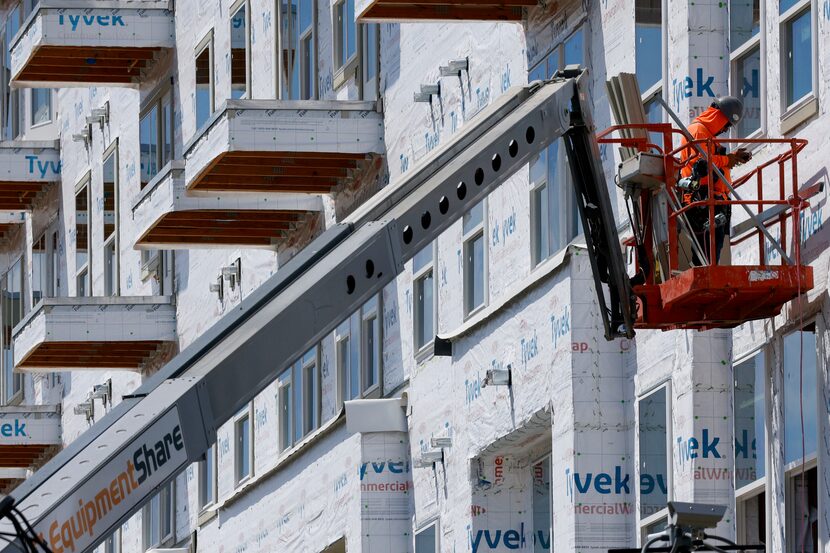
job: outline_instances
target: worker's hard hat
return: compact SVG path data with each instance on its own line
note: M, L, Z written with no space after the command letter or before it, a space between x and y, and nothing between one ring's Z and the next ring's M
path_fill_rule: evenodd
M739 98L733 96L723 96L716 99L711 105L711 106L720 110L727 118L730 124L734 126L742 120L744 108L743 103Z

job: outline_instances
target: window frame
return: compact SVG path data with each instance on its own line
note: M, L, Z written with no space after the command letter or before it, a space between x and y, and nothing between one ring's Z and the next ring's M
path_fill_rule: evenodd
M416 547L418 534L419 534L427 530L431 527L435 527L435 538L434 549L435 553L439 553L441 551L440 546L440 517L434 517L416 527L416 529L413 533L413 552L418 553Z
M642 97L654 95L657 88L662 88L662 84L666 77L668 60L665 54L665 47L667 31L667 14L665 9L665 5L661 3L660 26L660 36L661 50L660 57L661 61L660 68L660 75L658 79L655 83L651 83L641 94ZM633 19L635 30L634 37L635 41L634 48L635 62L634 71L634 75L638 77L638 85L639 83L639 78L636 65L637 51L637 45L636 41L637 31L637 26L640 25L637 21L637 3L636 0L631 4L634 11L632 20Z
M121 527L118 527L113 533L104 540L103 545L103 553L121 553L123 545L122 542L122 536Z
M293 362L280 371L277 380L276 404L277 408L278 446L279 455L284 455L316 431L322 426L322 386L321 347L319 342ZM312 386L310 392L306 384L310 371L315 375L311 382ZM315 411L309 412L308 397L314 398L311 404ZM284 421L287 415L289 424ZM289 408L284 407L287 400ZM299 398L301 405L296 405Z
M229 28L230 37L229 41L231 72L231 95L228 97L233 97L233 86L234 86L232 74L233 69L233 21L236 14L241 8L245 7L245 92L239 99L251 99L252 97L251 45L252 47L251 32L251 9L250 0L238 0L231 5L228 12Z
M360 329L361 333L360 340L360 359L361 397L365 398L372 397L380 397L383 379L382 364L382 347L381 300L380 293L366 302L361 308ZM376 381L372 385L367 385L369 371L374 370L367 365L369 347L366 330L369 325L377 325L374 334L374 347L373 357L376 361L377 367ZM375 303L371 304L374 298Z
M759 80L759 89L760 121L759 128L744 138L758 138L766 135L767 127L766 82L766 33L764 32L766 21L766 2L762 0L758 3L760 12L759 19L760 31L731 52L729 58L729 82L730 94L740 98L742 85L737 70L738 62L747 57L756 48L760 49ZM732 138L741 138L734 127L730 132ZM753 149L759 146L754 144L747 144L748 148ZM729 32L731 36L731 19ZM729 0L730 8L733 0Z
M345 20L348 11L347 7L347 3L355 0L337 0L331 4L332 26L332 51L333 61L332 66L334 71L333 80L333 88L337 89L359 74L358 69L362 55L361 52L361 40L362 34L357 23L353 21L347 24L351 25L355 33L355 53L350 56L344 56L342 51L343 43L342 29L337 25L338 17L337 11L339 6L343 6ZM338 61L342 58L346 61L342 64ZM346 43L349 37L345 37Z
M31 88L29 95L29 124L31 129L35 129L52 123L54 119L54 112L52 104L52 88ZM35 121L35 95L38 90L46 91L46 105L48 109L48 116L45 120L38 122Z
M815 469L817 473L816 478L819 479L819 467L817 453L808 454L802 466L801 460L786 465L784 471L785 532L787 537L785 541L787 545L785 549L786 553L801 553L801 549L796 542L795 538L796 534L795 519L796 514L795 505L795 479L801 476L802 470L805 478L808 472ZM818 544L815 544L818 551L823 551L822 532L818 532ZM823 498L820 492L817 492L818 511L821 512Z
M142 510L142 548L145 551L155 548L161 548L171 545L175 539L176 488L174 479L164 486L160 488L156 495L152 497L145 505ZM159 510L158 514L159 534L159 539L158 543L150 543L150 518L152 515L152 501L159 496ZM163 534L164 522L165 515L167 516L170 529L168 534ZM169 503L164 502L165 494L169 499ZM169 505L165 513L165 504Z
M640 402L661 389L665 389L666 399L666 489L666 502L673 501L673 447L674 440L672 423L673 409L672 382L670 377L640 391L636 398L636 418L635 422L636 450L636 466L640 466ZM649 528L663 520L668 521L668 508L665 507L645 517L642 516L641 509L636 510L638 536L641 540L640 546L644 542ZM635 496L636 504L642 505L639 469L634 476L636 492Z
M73 199L76 203L73 207L75 239L75 269L74 273L75 291L75 297L92 297L92 241L91 239L92 235L90 222L91 208L91 171L87 171L76 184L74 190ZM79 267L77 262L78 256L78 225L77 198L79 194L86 187L86 201L87 205L86 218L87 245L86 246L87 257L86 262ZM87 284L87 288L84 295L79 295L79 279L84 272L86 274Z
M481 199L482 213L482 220L472 229L465 233L463 229L463 214L462 218L462 261L463 317L466 321L487 307L489 300L489 247L488 218L489 214L488 205L488 198ZM483 299L480 305L472 306L472 286L468 266L468 252L474 241L480 237L483 241L482 278ZM478 207L474 206L468 212Z
M360 24L358 30L359 44L357 47L360 60L360 99L366 101L377 101L380 95L379 87L380 63L380 25L376 23L368 23L364 24ZM370 39L370 28L374 27L375 59L369 59L370 50L367 43ZM374 77L368 77L368 69L370 65L374 65Z
M735 480L736 523L736 533L739 543L754 543L753 539L748 537L744 520L746 515L745 506L749 501L758 496L765 493L764 510L765 521L769 521L770 514L768 489L770 460L771 458L770 443L772 408L770 379L772 358L770 344L765 344L733 359L732 367L733 381L735 367L755 358L759 355L763 355L764 365L764 404L763 409L765 418L764 425L764 456L765 470L763 476L744 486L737 487L737 476ZM732 402L733 410L733 439L737 440L734 431L735 410L736 402L734 398L734 381ZM766 523L765 542L769 544L769 525ZM735 455L733 446L733 457Z
M553 467L552 460L553 458L552 451L549 451L540 457L538 457L530 463L531 475L531 479L535 478L533 473L534 467L547 461L550 478L550 487L548 500L549 506L549 525L548 529L549 535L549 549L553 550L553 535L554 537L553 518L554 509L553 498ZM534 533L533 535L537 537L537 533L540 529L535 528L533 501L531 499L531 505L530 509L531 515L531 527ZM535 551L535 547L531 546L531 550ZM533 490L533 482L530 489Z
M796 127L807 120L818 112L819 85L818 78L818 26L817 21L818 5L814 0L799 0L796 4L789 8L786 12L778 14L779 20L779 81L781 85L780 93L781 127L782 134L788 134ZM786 48L782 47L787 41L788 35L788 25L807 11L810 13L811 44L811 87L809 92L803 96L788 103L786 87L786 75L788 71L788 64Z
M113 221L114 229L111 236L106 237L106 204L103 205L102 214L102 223L104 228L102 249L104 270L104 295L109 297L121 295L120 284L120 211L119 206L120 196L119 192L120 184L120 172L119 167L120 159L119 140L117 137L102 155L102 171L109 158L113 158L114 169L113 198L114 205L113 214ZM114 282L109 282L110 273L107 269L106 260L108 246L113 248ZM102 189L102 201L104 201ZM102 176L102 187L104 181Z
M313 61L311 69L313 74L309 80L312 85L312 90L308 91L308 99L318 99L319 92L318 77L319 58L318 35L318 25L317 0L310 0L312 14L311 29L303 32L297 36L297 46L300 50L295 57L300 65L298 74L300 98L291 98L291 83L284 82L285 76L288 72L284 68L284 57L282 52L287 49L285 41L291 39L293 30L290 18L288 24L287 38L282 31L283 27L282 18L282 0L275 0L274 5L278 20L276 31L277 35L275 56L277 73L276 83L278 98L284 100L298 100L303 98L303 86L306 82L307 74L303 62L303 43L310 37L311 41ZM290 5L296 2L299 10L299 0L289 0Z
M303 415L302 428L304 438L316 430L321 426L322 408L322 396L320 356L320 347L315 345L313 354L309 355L310 349L298 362L298 368L302 375L302 394L303 402L302 411ZM309 376L314 376L311 380L313 386L306 386L309 381ZM310 406L308 400L311 399Z
M438 301L436 272L437 248L436 241L432 241L426 248L430 248L430 260L422 267L416 269L413 262L412 291L413 301L413 348L416 360L420 361L432 354L434 350L434 345L438 322ZM431 339L427 339L419 334L422 326L419 304L419 287L431 276L432 278L432 327L433 331Z
M58 293L59 281L57 273L59 266L57 259L58 251L58 245L54 242L58 237L57 222L54 222L42 231L38 238L32 241L29 251L29 256L32 261L32 270L31 305L33 309L44 298L49 298L58 297ZM41 242L43 240L43 247L42 251L43 259L41 270L42 277L39 285L46 285L39 289L41 296L36 302L34 296L35 291L34 282L35 272L34 268L35 252L35 245Z
M2 378L0 378L0 389L2 393L0 397L0 405L19 405L23 399L25 385L23 373L15 372L13 360L13 329L18 323L10 325L8 350L13 363L9 368L12 385L12 391L7 390L8 378L6 372L7 368L5 365L6 359L5 352L2 357ZM13 314L7 311L6 303L9 284L9 277L15 266L19 264L20 280L20 311L21 321L27 312L25 299L26 291L26 268L25 257L21 254L9 266L5 273L0 276L0 310L5 326L6 316L13 318ZM5 336L4 331L0 335L0 351L6 351Z
M218 479L217 462L218 460L216 443L212 443L205 454L205 459L200 460L198 466L199 475L198 488L198 496L199 514L209 510L213 506L217 504L217 491ZM212 498L208 501L206 498L206 488L209 480L212 486ZM210 456L212 463L212 470L208 473L206 460Z
M21 98L21 89L9 86L9 79L2 77L2 99L0 111L2 132L4 140L14 140L20 137L24 129L23 98ZM9 52L12 40L25 21L24 3L19 1L14 6L7 10L7 16L2 26L0 34L4 51L0 60L3 70L7 70L11 75L11 63L6 64L6 55L10 56ZM15 33L9 33L7 25L9 15L15 8L18 12L18 28ZM9 134L6 133L8 123Z
M210 29L206 34L199 42L194 50L194 76L196 76L198 69L197 65L199 57L206 51L208 52L208 80L209 102L209 113L206 120L200 124L198 117L198 92L199 84L196 78L194 83L195 87L193 110L194 108L194 115L195 129L194 136L198 135L200 131L209 124L216 110L215 77L215 53L214 30Z
M254 466L255 468L254 456L255 450L254 443L255 441L253 419L254 421L253 402L234 415L233 422L233 443L234 461L233 465L234 477L234 484L237 488L254 478L255 473ZM247 474L241 474L241 449L239 443L240 428L243 423L248 425L248 440L247 449L249 469Z
M821 337L826 333L826 326L820 323L821 317L813 317L779 333L777 344L780 349L778 358L780 363L775 369L781 371L780 380L782 388L780 402L781 413L780 430L783 434L782 446L780 451L782 468L785 511L786 553L800 553L800 548L796 548L795 535L795 503L792 499L795 494L794 486L795 478L800 476L803 467L805 476L811 469L816 469L818 478L823 470L817 454L821 451L822 423L821 400L823 391L822 362L826 354ZM817 387L816 394L816 410L813 414L816 418L816 451L806 453L805 457L786 462L786 430L787 422L786 379L784 349L784 343L787 336L794 335L812 326L816 347L815 375ZM823 496L819 493L817 499L819 510L823 507ZM819 531L818 544L819 551L825 545ZM804 410L804 417L808 417L808 412Z
M371 399L381 397L383 386L383 351L382 294L380 293L366 301L363 306L352 313L334 329L334 353L337 378L337 406L342 407L345 402L354 399ZM365 320L377 316L378 326L377 346L378 364L378 381L374 386L366 387L364 379L365 372L364 361L365 357L364 330ZM347 364L343 363L340 347L343 342L348 342L348 354ZM352 397L353 380L352 376L357 376L357 393ZM366 307L376 299L376 304Z
M147 100L142 103L139 112L139 151L140 149L140 131L141 121L151 112L156 110L156 164L157 170L155 174L148 177L147 183L141 183L141 174L139 178L139 185L142 190L160 174L164 172L165 167L174 159L176 154L175 139L175 92L171 77L153 91ZM169 93L171 114L169 130L165 128L164 119L164 112L165 100ZM170 159L166 159L164 148L168 132L170 141Z

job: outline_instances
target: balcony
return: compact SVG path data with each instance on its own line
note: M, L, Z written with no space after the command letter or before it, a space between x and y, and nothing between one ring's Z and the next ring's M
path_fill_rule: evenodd
M26 20L11 45L11 81L13 85L25 87L63 87L96 85L127 86L137 85L161 52L175 47L175 28L173 12L166 9L166 2L148 2L141 6L121 0L107 3L88 1L42 0Z
M5 214L0 221L0 225L21 223L20 211L31 211L34 201L48 184L60 182L61 164L58 143L54 141L37 142L33 141L11 141L9 142L0 142L0 213Z
M185 149L187 190L192 191L255 192L280 192L310 194L330 193L332 189L345 181L370 157L385 152L383 118L373 102L322 101L228 100Z
M13 329L15 371L50 372L63 370L110 369L140 370L157 355L161 347L176 343L176 321L175 308L170 297L84 297L80 298L45 298Z
M146 186L133 205L133 217L139 231L135 246L139 249L178 249L240 246L241 247L273 248L299 225L322 210L322 200L319 195L288 193L260 192L244 194L232 194L212 192L188 191L185 186L184 164L180 161L174 161Z
M61 444L61 419L59 405L18 405L16 406L0 406L0 468L0 489L9 487L26 478L27 469L39 466L58 450Z
M539 4L538 0L507 0L492 2L477 0L429 0L413 3L404 2L400 0L357 0L356 5L357 21L361 23L374 22L441 21L523 21L524 9Z

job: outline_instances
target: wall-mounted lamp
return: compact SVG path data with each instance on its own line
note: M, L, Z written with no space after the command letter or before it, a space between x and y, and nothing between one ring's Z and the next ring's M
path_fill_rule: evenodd
M103 107L99 108L95 108L91 110L91 115L86 118L86 122L89 124L97 124L102 127L109 123L109 102L106 102Z
M493 386L511 386L512 382L511 371L511 365L508 364L506 369L490 369L486 371L485 377L482 383L482 387Z
M217 294L219 301L223 301L223 280L221 275L217 277L216 281L210 284L209 287L210 292Z
M419 458L414 461L413 465L417 468L430 468L434 466L434 464L439 462L443 463L444 459L443 450L437 450L433 451L429 451L423 452Z
M74 413L77 415L85 415L87 422L88 422L94 419L94 403L90 394L85 402L80 403L74 407Z
M436 449L447 448L452 447L452 437L432 437L430 440L431 447Z
M420 92L415 92L413 98L416 103L417 102L431 103L432 96L436 96L440 97L440 83L433 85L420 85Z
M88 126L82 129L80 133L74 134L72 136L72 140L76 142L84 142L86 145L91 139L91 133Z
M452 76L456 77L460 77L462 72L469 70L469 61L468 57L463 59L449 61L446 66L439 66L439 72L442 77Z
M91 400L100 399L102 400L102 404L105 406L112 401L112 382L109 378L106 383L95 385L93 388L93 390L90 396Z
M228 281L230 289L234 290L237 284L241 279L241 258L237 258L235 262L228 266L222 267L221 272L222 278Z

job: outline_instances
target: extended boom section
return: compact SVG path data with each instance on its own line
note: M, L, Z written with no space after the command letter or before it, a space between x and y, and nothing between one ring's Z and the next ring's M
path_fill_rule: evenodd
M611 298L610 313L625 313L625 308L613 303L621 297L615 271L623 264L619 243L608 235L610 203L592 137L585 123L585 97L576 78L558 78L549 83L515 88L473 121L440 153L398 183L385 189L349 221L327 230L191 347L184 351L117 408L14 493L18 507L55 551L78 552L91 550L191 462L198 461L215 438L216 429L272 382L276 368L289 364L402 272L404 263L555 140L568 136L570 162L585 164L574 176L591 184L577 185L583 199L580 206L585 228L591 230L591 255L596 267L607 267L597 291L604 307L606 292ZM614 335L610 325L626 318L606 317L606 335ZM14 545L7 545L2 552L15 551Z

